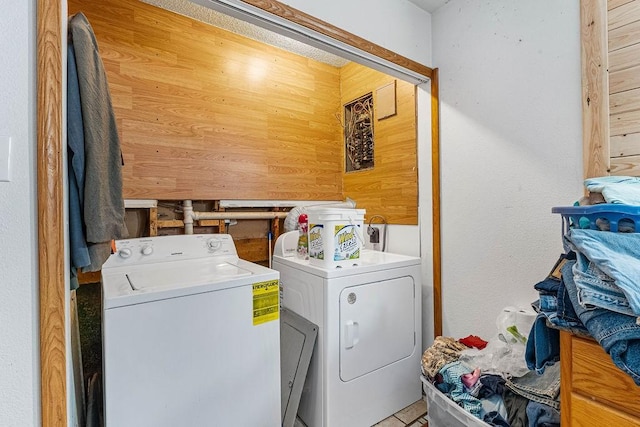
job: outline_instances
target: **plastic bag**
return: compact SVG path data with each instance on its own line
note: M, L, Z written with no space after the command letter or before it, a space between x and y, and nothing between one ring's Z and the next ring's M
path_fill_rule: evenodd
M504 376L519 377L529 372L524 355L527 337L535 319L535 312L511 307L505 307L496 320L497 334L489 340L487 345L482 351L474 348L462 351L460 357L461 361L471 366L480 368L485 373L496 373Z

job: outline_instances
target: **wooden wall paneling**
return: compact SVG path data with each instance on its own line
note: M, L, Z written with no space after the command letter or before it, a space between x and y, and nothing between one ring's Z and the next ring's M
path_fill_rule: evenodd
M640 67L632 67L609 74L609 93L614 94L635 89L636 88L640 87Z
M260 263L263 265L268 265L268 240L265 238L243 238L239 239L234 239L237 247L238 255L241 259L247 260L253 262Z
M618 93L611 93L609 96L609 111L611 115L621 114L627 112L640 110L640 88L638 88Z
M617 50L640 42L640 21L636 21L624 26L614 29L610 29L608 32L608 46L609 52L613 52Z
M607 9L610 10L623 5L630 2L635 1L633 0L608 0L607 3Z
M339 141L340 127L334 115L339 109L339 72L337 68L299 56L143 3L123 0L69 0L69 13L83 10L94 28L114 97L114 108L118 122L124 156L123 181L125 198L184 199L275 199L334 200L342 197L340 159L332 155Z
M640 110L635 110L617 114L612 114L610 117L610 135L613 136L631 134L640 132Z
M640 133L635 133L629 134L615 136L611 137L611 153L612 157L622 157L627 156L640 155Z
M417 152L416 109L415 86L403 81L397 81L396 93L397 107L397 114L379 121L374 113L373 125L374 141L374 169L343 173L344 196L355 199L358 207L365 208L367 217L378 215L384 216L389 224L418 224ZM373 93L375 111L376 99L376 89L392 81L392 77L360 65L352 63L341 68L341 89L342 105L369 93ZM341 135L342 147L341 166L344 171L344 139ZM342 121L345 113L341 113Z
M622 176L640 176L640 156L636 155L637 156L630 156L611 158L611 175Z
M640 9L638 0L634 0L609 10L602 9L607 17L607 22L608 30L612 30L629 24L636 21L640 20Z
M580 6L581 14L581 46L582 80L583 131L584 145L583 154L584 174L585 178L607 175L609 170L608 113L608 93L606 69L607 63L606 52L606 5L604 0L581 0Z
M66 286L64 268L64 232L65 228L63 210L63 174L62 155L64 146L62 120L63 92L63 81L62 42L65 36L62 30L63 11L59 2L38 0L37 7L37 184L39 309L40 401L41 422L44 427L67 427L66 398L67 394L66 345Z
M640 58L640 44L631 44L633 45L621 47L615 50L609 50L608 61L608 70L610 73L621 70L634 67L638 65L638 58ZM621 27L621 29L625 29L627 27Z
M640 176L640 170L640 18L640 2L631 1L609 11L608 21L609 25L608 36L609 42L608 46L609 95L610 175L623 175Z

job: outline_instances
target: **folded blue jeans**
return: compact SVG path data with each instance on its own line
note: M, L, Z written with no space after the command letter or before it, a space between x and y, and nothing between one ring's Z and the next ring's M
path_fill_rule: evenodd
M614 364L624 372L631 376L635 383L640 387L640 325L636 323L637 317L625 315L617 312L600 308L585 309L578 303L576 287L573 277L572 263L568 263L562 268L563 279L569 295L578 316L590 334L610 356Z
M545 404L559 410L560 371L560 364L558 363L552 365L548 365L542 374L538 374L533 370L520 377L507 379L505 385L511 391L532 401Z
M569 253L561 255L553 269L546 279L534 285L534 289L538 291L539 296L539 300L533 303L532 306L536 312L542 312L546 316L549 323L561 329L567 330L584 335L586 330L576 314L563 282L561 274L561 267L571 260L575 261L576 257L575 252L570 251Z
M573 269L579 304L586 308L598 307L624 314L640 316L640 254L640 233L619 233L572 229L565 236L565 242L577 255L577 261Z

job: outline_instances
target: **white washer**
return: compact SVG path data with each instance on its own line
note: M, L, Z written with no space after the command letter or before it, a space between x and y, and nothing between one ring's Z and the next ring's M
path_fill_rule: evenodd
M329 269L321 268L295 257L295 232L283 234L276 243L272 267L280 272L283 306L304 317L319 327L316 345L302 395L298 415L310 427L346 427L371 426L421 398L420 366L421 356L421 286L419 258L367 250L362 250L358 266Z
M102 270L103 298L103 372L105 425L109 427L212 426L246 425L267 426L280 426L280 367L278 281L279 275L277 271L239 259L231 236L221 234L167 236L116 241L117 252L108 259Z

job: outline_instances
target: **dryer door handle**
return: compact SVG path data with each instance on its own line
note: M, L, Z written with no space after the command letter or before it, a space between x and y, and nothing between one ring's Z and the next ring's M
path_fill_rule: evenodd
M352 348L358 343L359 339L359 323L354 321L349 320L345 323L344 328L344 344L346 349Z

